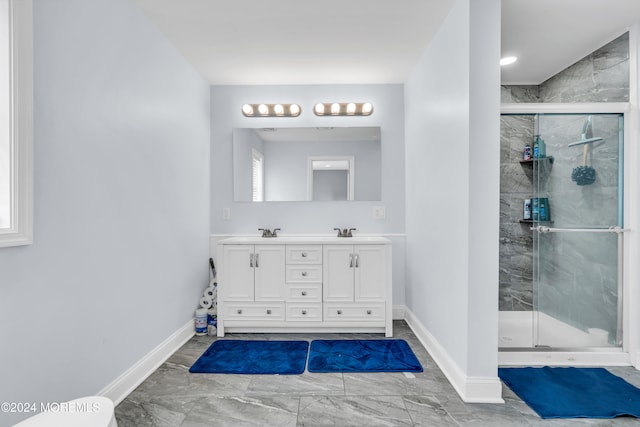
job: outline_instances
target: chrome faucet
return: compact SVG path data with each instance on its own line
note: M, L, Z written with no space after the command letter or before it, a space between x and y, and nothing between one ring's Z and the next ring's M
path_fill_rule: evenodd
M356 230L356 228L348 228L350 229L345 228L341 230L340 228L335 228L333 229L338 231L337 237L353 237L352 232Z
M266 229L260 228L257 230L262 231L262 236L260 237L267 238L277 237L277 231L281 230L279 229L281 228L274 228L273 232L269 229L268 228Z

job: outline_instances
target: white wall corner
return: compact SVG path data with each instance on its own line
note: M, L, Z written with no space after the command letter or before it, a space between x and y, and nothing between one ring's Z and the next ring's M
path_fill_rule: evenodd
M467 377L457 364L435 338L418 319L409 308L405 308L405 320L452 385L463 401L469 403L504 403L502 396L502 384L498 377Z
M404 305L393 305L392 310L393 310L392 315L392 319L395 320L404 320L405 318L406 306Z
M189 322L180 328L117 378L97 393L97 395L107 397L113 401L115 405L119 404L124 399L149 376L194 335L194 323L191 319Z

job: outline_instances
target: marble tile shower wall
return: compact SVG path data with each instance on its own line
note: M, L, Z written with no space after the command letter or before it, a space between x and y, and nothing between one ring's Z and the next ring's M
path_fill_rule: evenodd
M500 276L499 307L501 311L525 311L533 309L533 237L528 224L519 223L523 213L523 200L532 196L533 181L532 168L519 164L525 144L532 144L535 129L533 116L502 116L501 121L501 176L500 241ZM626 33L539 85L517 86L502 86L501 97L503 103L560 102L629 102L629 37ZM581 203L564 205L555 201L551 208L554 220L565 217L583 220L562 213L578 206L578 211L590 212L587 207L605 203L610 211L603 210L602 215L609 217L618 204L610 199L612 192L604 190L617 170L617 163L611 157L615 144L610 145L597 154L597 167L601 188L591 187L591 195L579 194L579 189L571 189L574 195L581 198ZM583 282L579 268L590 260L599 259L602 265L599 271L599 277L616 277L610 269L611 260L604 259L601 253L583 253L575 259L550 251L549 256L556 261L547 267L556 273L546 277L566 284L566 289L556 290L564 295L571 294L570 287ZM546 124L557 135L557 148L555 141L547 141L550 155L568 140L579 139L582 125L586 116L580 116L566 129L561 130L552 121ZM547 185L574 184L566 178L579 159L581 152L569 155L567 167L555 163L551 172L559 178ZM599 283L605 290L605 304L610 305L615 299L615 287L609 280ZM550 295L548 304L552 305L563 299L558 295ZM577 304L576 313L583 311L586 302ZM600 132L608 134L617 130L600 128ZM563 280L570 276L574 278L570 281Z

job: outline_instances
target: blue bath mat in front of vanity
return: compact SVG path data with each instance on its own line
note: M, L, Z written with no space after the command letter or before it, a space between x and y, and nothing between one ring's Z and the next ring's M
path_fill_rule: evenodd
M278 341L234 340L216 340L193 365L188 371L192 373L250 374L276 374L287 375L300 374L304 372L309 344L307 341Z
M498 375L503 382L542 418L613 418L625 415L629 416L640 417L640 390L619 377L612 374L604 368L588 368L560 367L552 368L547 366L540 368L498 368Z
M405 340L389 339L387 340L315 340L311 342L307 370L312 372L423 372L423 368Z

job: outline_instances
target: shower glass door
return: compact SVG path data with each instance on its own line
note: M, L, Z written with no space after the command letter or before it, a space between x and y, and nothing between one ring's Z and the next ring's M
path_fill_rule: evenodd
M535 120L535 129L546 149L539 148L539 152L546 156L533 160L534 193L532 198L533 240L533 280L534 346L545 348L597 348L622 346L622 287L623 171L623 114L539 114Z

